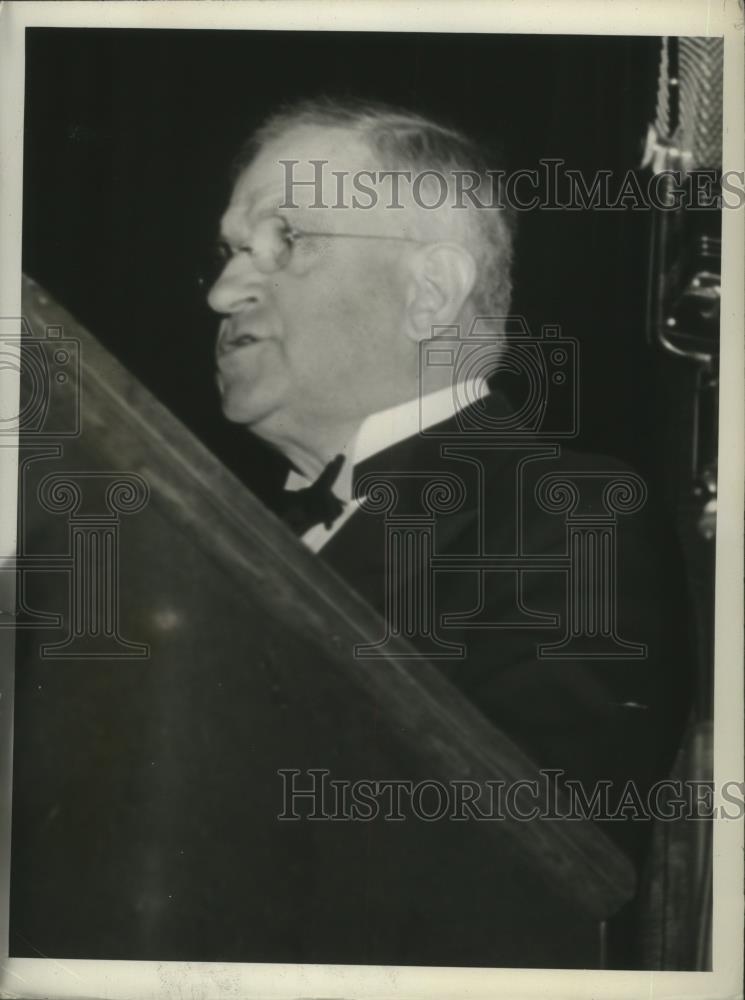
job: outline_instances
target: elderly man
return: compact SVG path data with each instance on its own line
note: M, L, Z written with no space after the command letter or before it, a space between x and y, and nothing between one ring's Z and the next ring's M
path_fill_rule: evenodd
M225 415L278 447L300 472L313 480L337 453L347 450L366 418L452 385L451 370L428 369L425 384L420 383L420 343L438 327L467 322L476 315L505 315L509 299L510 236L502 212L492 212L488 224L470 211L425 208L409 195L405 207L382 191L369 210L338 202L336 176L352 178L395 157L416 156L420 162L444 161L454 146L467 163L468 145L455 134L413 117L308 107L270 121L249 148L220 228L226 265L209 293L210 306L225 317L218 341L218 368ZM321 155L326 162L320 206L317 163ZM431 148L418 153L420 133Z
M511 233L504 208L495 201L484 158L465 137L414 114L381 107L319 101L301 105L270 118L238 158L235 186L220 224L220 269L209 291L209 305L222 317L217 344L218 379L224 414L283 452L290 464L285 514L303 540L386 617L388 630L405 634L540 765L581 782L589 799L598 783L610 782L612 810L630 779L640 795L667 771L679 734L687 687L660 599L660 554L638 518L608 504L608 484L644 490L638 479L610 460L573 455L547 439L536 422L521 425L498 386L510 292ZM615 823L608 830L638 859L648 823ZM428 528L409 537L415 557L391 527L397 516ZM473 363L457 366L453 353L438 361L437 345L452 348L456 339ZM586 546L583 579L568 549L568 537ZM567 536L568 517L597 527ZM427 483L451 494L439 507ZM576 492L574 506L561 503L561 488ZM380 485L391 486L381 505Z

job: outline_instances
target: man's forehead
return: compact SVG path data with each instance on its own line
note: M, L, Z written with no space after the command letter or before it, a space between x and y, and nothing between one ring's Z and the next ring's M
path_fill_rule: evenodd
M448 203L433 211L416 204L410 188L402 184L394 206L390 202L390 192L380 178L384 168L364 139L352 129L303 125L291 128L265 144L237 180L222 220L222 229L227 238L241 241L245 227L264 214L278 213L299 227L321 228L325 230L389 234L419 238L456 238L466 224L463 213L452 212ZM373 188L371 196L358 186L360 180L368 193Z
M288 190L292 193L291 201L302 207L309 207L316 199L316 186L302 182L314 182L322 174L324 203L332 204L336 201L337 180L333 170L350 176L362 170L380 170L373 153L362 139L349 129L311 126L305 125L292 128L264 145L236 182L230 203L249 211L259 206L264 199L278 198L277 205L285 201ZM312 161L325 161L322 171Z

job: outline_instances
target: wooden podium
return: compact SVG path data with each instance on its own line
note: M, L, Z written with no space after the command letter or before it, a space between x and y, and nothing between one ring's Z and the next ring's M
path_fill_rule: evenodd
M346 820L278 819L283 810L283 770L298 770L297 786L307 786L312 769L332 780L513 780L535 777L533 764L430 665L401 655L380 661L355 659L353 647L382 635L379 617L313 555L93 338L31 281L25 280L24 407L19 471L21 494L18 561L11 923L11 956L112 959L556 967L596 967L602 964L602 924L634 894L634 873L623 855L592 824L566 821Z

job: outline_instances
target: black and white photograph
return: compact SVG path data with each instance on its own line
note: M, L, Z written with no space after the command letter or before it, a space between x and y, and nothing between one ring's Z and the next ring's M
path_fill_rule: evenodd
M2 308L0 312L0 456L3 462L0 581L0 865L1 997L446 996L742 996L742 726L743 236L742 5L596 4L537 4L9 3L0 12L4 67Z

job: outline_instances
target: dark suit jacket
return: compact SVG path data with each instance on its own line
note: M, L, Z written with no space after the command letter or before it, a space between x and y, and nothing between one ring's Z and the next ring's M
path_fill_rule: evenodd
M609 597L616 609L616 635L632 646L609 659L598 655L593 642L584 650L575 642L568 658L548 658L538 648L560 642L569 624L567 510L546 510L537 492L541 478L551 474L578 484L579 498L572 516L590 518L607 515L602 484L633 474L615 459L578 454L532 433L485 433L478 428L486 422L493 429L510 411L504 396L492 392L480 413L472 409L367 459L355 471L355 481L371 475L389 480L397 496L394 510L374 512L369 501L342 526L319 554L384 616L391 613L386 604L386 577L395 601L402 586L414 595L426 587L420 567L401 581L387 554L393 515L420 524L433 505L422 500L425 488L443 477L460 484L462 503L451 511L432 515L433 554L439 562L434 572L433 619L440 640L465 647L465 656L451 655L433 660L480 709L544 768L561 769L567 777L581 782L589 795L597 782L612 781L611 799L616 802L630 779L643 799L651 783L666 776L679 740L688 698L689 683L679 590L680 576L649 509L614 516L615 592ZM637 862L647 837L648 824L634 820L602 824ZM482 575L473 560L479 555L518 556L523 567L533 561L534 568L520 571L502 565ZM462 615L477 609L470 621L447 624L446 615ZM427 656L432 650L431 640L411 637ZM631 655L634 645L646 648L643 656ZM449 567L441 557L458 560L458 567Z

